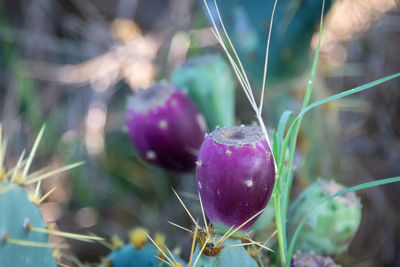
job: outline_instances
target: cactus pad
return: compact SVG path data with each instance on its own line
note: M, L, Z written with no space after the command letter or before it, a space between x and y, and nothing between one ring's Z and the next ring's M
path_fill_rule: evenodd
M153 244L147 243L139 249L136 249L132 244L128 244L115 251L111 252L107 258L106 263L102 266L113 267L164 267L169 266L155 257L158 255L158 250ZM176 266L185 266L184 262L178 257L174 256L178 263Z
M354 192L345 195L337 197L326 202L315 209L306 219L306 223L298 237L296 246L296 250L307 251L315 251L316 253L324 255L339 254L345 251L348 247L360 224L361 218L361 202ZM345 188L333 181L318 180L305 190L294 203L291 209L292 213L291 228L294 229L298 224L305 214L307 214L312 207L327 197Z
M31 203L28 199L25 188L3 181L0 185L0 189L7 189L0 193L0 266L11 266L15 267L24 266L56 266L56 261L52 254L52 250L49 246L49 238L48 234L40 233L27 230L25 226L28 222L36 227L45 228L46 226L37 207ZM14 240L22 241L26 245L16 244Z
M187 90L189 97L193 100L200 111L205 117L209 129L213 130L217 126L225 127L234 125L235 89L232 74L229 66L220 55L205 55L188 59L184 64L174 70L172 77L173 83L179 88Z
M238 267L257 267L258 265L256 261L248 254L244 247L239 246L237 247L226 247L221 250L217 256L211 257L202 254L199 258L196 266L201 267L219 267L223 266ZM240 244L242 241L235 239L229 238L222 244L225 246ZM199 248L197 247L193 257L195 260L197 257L199 252Z

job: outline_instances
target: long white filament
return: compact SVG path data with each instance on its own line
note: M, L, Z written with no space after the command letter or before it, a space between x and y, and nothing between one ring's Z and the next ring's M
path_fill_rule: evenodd
M262 91L260 100L259 111L260 115L262 112L263 104L265 87L266 83L267 70L270 42L272 30L273 21L276 7L277 3L277 0L275 0L271 17L271 21L270 24L268 37L267 42L265 58L264 65L264 70L262 87Z
M243 90L251 105L256 114L257 119L264 134L267 142L270 148L272 148L266 128L263 120L261 115L262 111L263 102L265 87L267 72L268 58L271 35L273 20L277 3L277 0L275 0L271 18L270 22L270 26L266 50L266 54L264 68L263 81L261 97L259 106L258 108L254 96L253 91L247 76L240 59L233 45L222 20L216 0L214 0L214 3L218 17L218 20L222 27L224 35L228 41L230 47L233 52L232 56L225 44L208 5L207 0L203 0L205 6L208 14L213 26L213 30L212 31L216 38L219 43L225 52L241 85ZM274 158L275 171L277 168L276 159Z

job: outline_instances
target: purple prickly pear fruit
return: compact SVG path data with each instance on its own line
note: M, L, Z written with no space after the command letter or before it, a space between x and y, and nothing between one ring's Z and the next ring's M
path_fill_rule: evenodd
M275 179L275 172L273 158L270 148L260 127L254 126L235 126L233 127L219 128L210 133L205 139L200 149L196 171L197 187L203 202L204 210L214 226L225 228L233 226L238 227L244 223L258 212L265 208L273 190ZM256 217L239 230L245 231L255 223Z
M309 253L303 253L297 252L293 257L291 261L291 267L340 267L340 265L337 265L331 257L327 256L323 256L317 255L313 252Z
M205 135L205 126L204 121L192 103L186 95L176 89L173 85L166 83L156 83L147 89L139 91L129 99L126 115L126 124L128 131L130 137L140 154L149 162L173 171L187 171L194 168L197 154Z

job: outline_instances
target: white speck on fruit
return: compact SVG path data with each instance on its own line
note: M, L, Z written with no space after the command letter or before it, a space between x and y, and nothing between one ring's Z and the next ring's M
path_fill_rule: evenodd
M198 181L198 188L201 189L202 189L202 185L200 181Z
M200 160L196 161L196 163L197 167L201 167L202 166L202 162L203 161Z
M149 149L146 153L146 158L150 160L152 160L156 158L156 153L154 151L150 150Z
M128 113L127 116L127 120L132 120L134 116L132 115L134 114Z
M159 128L163 129L163 130L167 128L168 124L169 123L165 120L160 120L158 126L159 124Z
M228 150L226 150L225 153L228 157L229 156L232 154L232 151Z
M249 187L250 188L251 187L255 184L254 183L252 179L250 179L245 182L248 188Z
M171 103L171 106L176 106L177 102L178 101L174 98L175 99L172 99L170 103Z

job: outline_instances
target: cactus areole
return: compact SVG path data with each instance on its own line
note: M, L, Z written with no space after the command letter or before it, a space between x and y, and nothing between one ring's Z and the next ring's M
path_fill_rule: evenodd
M198 151L204 138L205 130L204 121L188 97L170 84L166 83L157 83L145 90L140 90L129 99L126 116L126 123L129 135L139 153L149 162L173 171L187 171L194 168Z
M260 211L264 209L272 193L275 180L275 172L272 153L264 136L260 127L254 126L236 126L216 129L205 138L200 150L196 169L197 187L203 202L204 210L214 226L231 227L231 226L238 227ZM239 230L244 231L254 224L256 217Z

